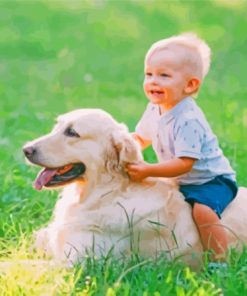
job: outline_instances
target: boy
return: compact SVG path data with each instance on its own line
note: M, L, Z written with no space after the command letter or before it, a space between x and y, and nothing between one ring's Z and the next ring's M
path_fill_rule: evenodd
M217 139L210 127L202 111L197 105L192 96L196 95L209 69L210 63L210 49L205 42L192 33L187 33L178 36L174 36L154 43L146 54L145 61L145 68L144 91L150 102L137 126L136 131L133 135L143 149L152 144L159 160L158 164L129 164L127 168L130 178L134 181L140 181L147 177L175 177L185 198L192 206L192 215L199 232L204 249L213 251L212 260L217 261L224 259L227 248L227 235L224 228L219 226L221 213L237 194L237 185L235 179L235 173L219 147Z

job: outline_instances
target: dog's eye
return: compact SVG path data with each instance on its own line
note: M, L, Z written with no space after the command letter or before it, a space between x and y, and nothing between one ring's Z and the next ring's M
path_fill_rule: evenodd
M75 137L79 138L81 136L71 127L70 127L66 128L66 130L64 131L64 135L68 136L69 137Z

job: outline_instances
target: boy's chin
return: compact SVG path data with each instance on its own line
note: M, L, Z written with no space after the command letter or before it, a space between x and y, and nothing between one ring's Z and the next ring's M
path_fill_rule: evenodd
M153 99L149 98L149 100L152 104L156 105L160 105L164 104L164 101L160 99L155 99L151 98Z

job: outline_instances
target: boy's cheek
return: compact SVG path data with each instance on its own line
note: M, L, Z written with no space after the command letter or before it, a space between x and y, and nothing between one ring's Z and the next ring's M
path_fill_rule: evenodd
M147 86L146 84L143 85L143 89L145 93L146 95L148 91Z

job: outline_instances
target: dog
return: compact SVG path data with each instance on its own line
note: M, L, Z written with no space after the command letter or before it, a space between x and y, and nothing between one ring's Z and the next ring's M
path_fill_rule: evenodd
M137 163L143 161L141 150L138 144L133 138L125 125L119 123L108 113L99 109L80 109L59 116L56 124L50 133L26 144L23 148L26 158L33 164L43 167L35 181L34 187L39 190L46 188L51 189L61 187L62 193L56 204L51 222L45 227L37 232L35 246L43 251L57 262L65 262L72 265L82 260L90 252L97 256L104 256L111 252L116 256L129 255L135 253L150 257L165 254L168 259L181 258L192 265L194 259L201 261L203 249L198 232L192 218L190 205L185 202L183 196L176 185L167 179L149 178L139 184L130 180L125 168L127 163ZM240 188L237 196L231 204L227 207L222 216L222 226L228 230L229 242L230 247L241 248L242 244L247 244L247 188Z

